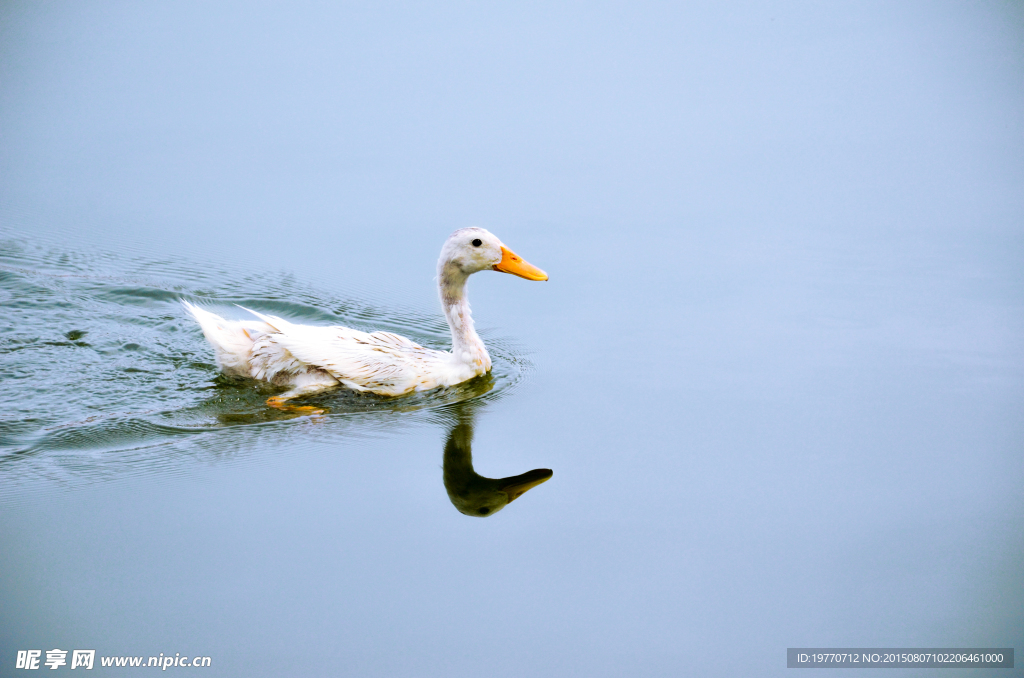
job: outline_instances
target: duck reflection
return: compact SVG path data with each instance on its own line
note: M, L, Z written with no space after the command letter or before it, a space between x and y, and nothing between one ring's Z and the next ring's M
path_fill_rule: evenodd
M479 517L487 517L495 514L530 489L550 479L554 473L549 469L535 469L519 475L500 479L487 478L476 473L473 467L471 443L472 445L475 402L462 402L451 407L452 420L444 451L443 474L445 488L453 505L464 515Z

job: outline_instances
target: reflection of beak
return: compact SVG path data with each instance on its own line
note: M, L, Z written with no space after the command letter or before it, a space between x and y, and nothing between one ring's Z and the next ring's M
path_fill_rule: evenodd
M509 273L529 280L538 281L544 281L548 280L547 274L542 270L530 264L514 253L503 245L501 246L502 256L502 260L493 266L493 270Z
M548 469L534 469L518 476L503 479L502 484L498 489L508 495L510 503L527 491L551 478L554 473Z

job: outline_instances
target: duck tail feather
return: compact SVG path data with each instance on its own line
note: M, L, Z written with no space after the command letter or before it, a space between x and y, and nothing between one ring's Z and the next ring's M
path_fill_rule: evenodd
M249 372L248 361L253 343L253 339L240 322L227 320L189 301L181 300L183 307L198 323L206 339L214 349L217 364L223 372L240 376L250 376Z

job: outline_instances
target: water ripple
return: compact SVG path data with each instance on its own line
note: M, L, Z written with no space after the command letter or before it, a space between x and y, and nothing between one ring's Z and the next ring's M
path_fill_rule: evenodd
M229 315L248 316L234 305L246 306L308 324L339 324L366 331L385 330L405 335L426 346L447 350L451 340L441 314L378 306L316 289L285 274L255 276L181 262L123 258L109 253L71 252L33 242L11 239L0 241L0 387L5 409L0 415L0 488L42 478L63 484L165 470L197 454L217 456L224 448L236 450L257 439L286 445L309 435L351 438L385 435L400 427L428 421L430 411L470 399L495 400L514 388L530 369L529 361L511 341L482 332L493 359L492 373L457 386L393 398L341 390L308 399L329 412L313 421L264 406L272 387L245 380L229 380L218 373L210 349L196 324L180 309L179 298L198 300Z

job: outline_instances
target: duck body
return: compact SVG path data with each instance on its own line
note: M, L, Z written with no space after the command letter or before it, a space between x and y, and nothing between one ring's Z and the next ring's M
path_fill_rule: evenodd
M245 308L259 320L230 321L185 300L182 304L197 321L215 353L218 366L225 374L259 380L290 389L268 400L268 405L279 406L290 399L341 386L355 390L390 396L454 385L484 374L491 369L491 358L475 330L465 290L469 274L488 269L511 273L532 280L547 280L547 274L522 260L485 229L469 228L454 232L445 243L438 264L439 295L452 335L452 351L431 350L396 334L381 331L369 333L340 326L307 326Z
M219 367L225 374L253 379L308 392L340 385L351 389L391 396L457 384L490 371L491 363L486 349L468 362L452 353L429 349L396 334L385 332L368 333L340 326L312 326L293 323L281 318L246 309L260 321L229 321L185 301L185 307L199 323L209 343L214 347Z

